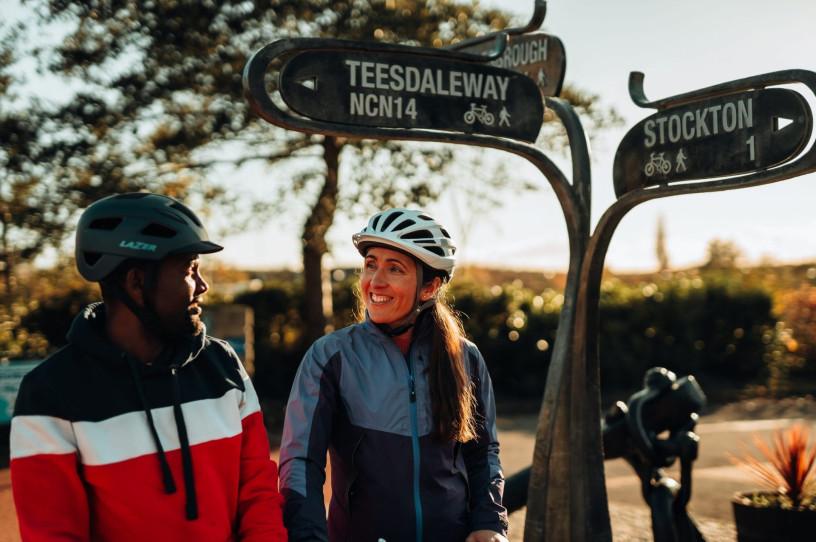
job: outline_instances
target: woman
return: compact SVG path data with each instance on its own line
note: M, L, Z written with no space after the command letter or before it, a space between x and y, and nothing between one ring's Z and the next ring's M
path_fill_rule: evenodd
M501 503L504 479L499 461L492 388L485 364L475 345L465 339L461 324L442 300L442 290L454 272L455 244L442 226L422 212L394 208L375 215L353 241L364 260L360 284L366 320L320 338L306 354L296 376L287 408L280 456L281 490L285 498L284 519L292 542L311 540L343 542L506 542L507 514ZM327 449L331 460L331 497L327 521L323 491Z

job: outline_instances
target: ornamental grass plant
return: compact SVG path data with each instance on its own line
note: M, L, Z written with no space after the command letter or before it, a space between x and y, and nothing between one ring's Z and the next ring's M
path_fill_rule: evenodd
M787 429L777 429L773 437L765 441L758 435L754 436L753 441L760 454L752 453L744 443L740 443L743 449L743 456L739 458L729 455L729 459L737 466L749 474L767 490L743 493L742 497L750 500L753 506L794 510L807 510L816 511L816 443L811 443L809 428L803 424L796 424Z

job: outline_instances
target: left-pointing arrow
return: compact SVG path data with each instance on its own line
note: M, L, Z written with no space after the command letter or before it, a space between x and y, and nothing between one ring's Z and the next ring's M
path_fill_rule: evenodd
M306 88L310 90L317 91L317 86L318 80L317 76L313 76L309 77L305 77L295 80L295 82Z

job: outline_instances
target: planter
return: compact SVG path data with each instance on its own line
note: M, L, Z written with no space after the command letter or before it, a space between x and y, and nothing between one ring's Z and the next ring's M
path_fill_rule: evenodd
M791 510L787 509L756 506L751 500L751 496L763 493L760 492L736 493L732 501L738 542L789 542L803 540L812 540L816 531L816 510Z

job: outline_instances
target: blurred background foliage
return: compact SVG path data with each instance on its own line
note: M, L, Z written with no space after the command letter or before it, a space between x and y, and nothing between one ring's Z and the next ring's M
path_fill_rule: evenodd
M784 396L811 392L816 375L816 265L694 269L635 275L608 275L603 282L601 298L600 353L604 405L640 390L644 373L652 366L664 366L680 376L693 374L714 403L750 396ZM488 365L499 402L507 409L537 410L541 400L563 300L563 274L475 268L465 268L458 272L449 292L449 300L462 315L469 337L478 345ZM308 345L303 314L303 281L301 273L286 271L252 272L213 266L206 271L212 286L208 304L246 304L254 310L254 378L271 429L280 425L294 373ZM85 304L99 299L96 287L83 282L69 264L49 271L22 272L14 298L5 297L0 314L0 352L4 359L41 358L62 345L72 318ZM334 269L331 275L335 329L356 321L358 275L355 269Z

